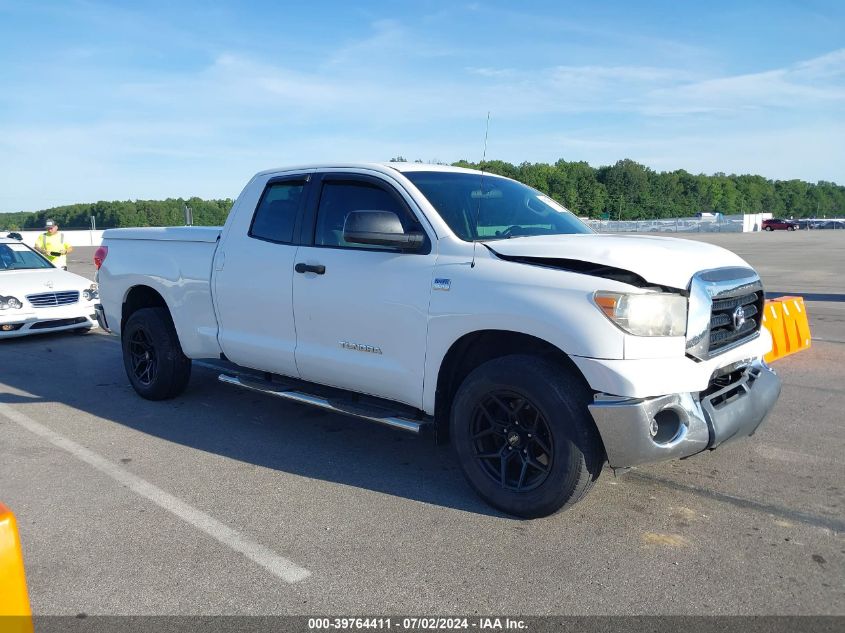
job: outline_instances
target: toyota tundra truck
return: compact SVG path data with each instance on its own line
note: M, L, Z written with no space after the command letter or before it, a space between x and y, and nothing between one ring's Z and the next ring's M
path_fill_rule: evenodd
M218 379L226 384L350 415L451 443L467 481L487 503L511 515L539 518L572 505L586 494L606 464L615 471L662 460L688 457L755 433L780 394L780 379L762 360L772 341L760 322L765 295L759 276L740 256L714 245L665 237L597 234L551 197L513 180L483 172L443 166L392 163L311 166L263 171L252 178L235 201L224 227L180 227L107 230L97 254L100 326L120 337L127 378L140 396L154 401L175 397L187 387L194 359L213 359L223 367Z

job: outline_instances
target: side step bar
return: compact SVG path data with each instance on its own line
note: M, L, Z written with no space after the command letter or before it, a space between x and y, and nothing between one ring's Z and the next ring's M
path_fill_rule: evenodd
M267 381L254 380L244 376L220 374L218 380L224 383L288 400L371 421L419 435L427 428L433 426L431 420L416 420L395 415L390 415L389 411L378 406L369 406L363 403L334 400L300 391Z

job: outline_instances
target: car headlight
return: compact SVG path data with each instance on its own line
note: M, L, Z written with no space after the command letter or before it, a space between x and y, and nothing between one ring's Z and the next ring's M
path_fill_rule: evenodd
M82 297L87 301L92 301L97 299L99 295L98 294L98 285L93 283L90 287L82 292Z
M19 309L23 307L22 302L16 298L12 296L0 296L0 310L15 309Z
M687 297L675 294L654 292L650 293L624 293L599 291L594 294L593 300L604 315L624 331L637 336L685 336L687 316Z

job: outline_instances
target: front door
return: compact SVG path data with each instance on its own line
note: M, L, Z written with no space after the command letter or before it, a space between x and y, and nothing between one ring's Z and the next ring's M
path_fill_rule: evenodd
M297 334L296 363L303 379L399 401L421 408L425 359L429 299L436 256L431 239L427 236L422 249L412 254L393 248L347 243L343 238L344 221L349 212L360 210L392 211L399 216L405 230L425 230L406 199L389 183L374 177L341 173L322 175L314 185L320 187L296 259L298 269L293 278L294 311Z

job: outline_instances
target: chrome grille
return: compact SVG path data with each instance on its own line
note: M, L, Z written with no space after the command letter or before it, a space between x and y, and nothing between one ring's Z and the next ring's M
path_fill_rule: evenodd
M759 329L759 322L754 317L762 311L763 291L758 291L753 293L746 294L733 298L714 300L711 309L709 353L712 353L754 335ZM741 306L744 321L738 328L734 321L734 313Z
M54 307L73 304L79 302L79 291L61 291L57 292L51 292L26 295L27 300L34 308L41 308Z
M694 276L690 289L690 313L687 336L687 353L699 359L707 359L744 343L756 337L760 329L760 315L763 309L764 293L759 278L754 271L746 268L729 268L705 271Z

